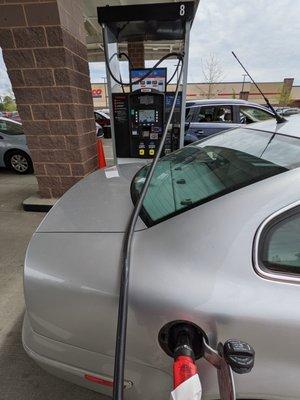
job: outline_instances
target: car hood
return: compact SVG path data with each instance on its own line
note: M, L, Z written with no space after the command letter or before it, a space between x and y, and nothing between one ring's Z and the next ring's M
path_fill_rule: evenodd
M79 182L63 195L46 216L36 231L39 232L124 232L133 206L130 194L130 187L132 179L143 164L132 163L117 166L96 171ZM141 230L146 228L142 220L138 220L135 230Z

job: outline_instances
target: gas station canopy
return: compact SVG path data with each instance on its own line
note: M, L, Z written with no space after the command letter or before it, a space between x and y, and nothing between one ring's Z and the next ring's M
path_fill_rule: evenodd
M87 36L86 41L87 43L89 62L104 61L104 53L101 27L98 23L97 7L112 6L121 6L151 4L171 3L176 3L176 0L171 1L151 0L138 1L136 0L84 0L84 13L85 27ZM151 41L152 38L150 34L144 38L145 58L147 60L155 60L160 58L168 52L179 52L182 48L182 42L180 39L180 28L179 26L176 34L176 29L172 38L167 36L164 38L161 31L160 33L161 41ZM124 43L119 44L120 51L126 51L125 35L128 39L129 32L124 29ZM194 13L196 12L199 0L189 0L195 4ZM153 27L153 34L159 25L159 20L157 27ZM141 27L141 33L143 36L143 27ZM133 40L135 39L140 40L140 38L130 38ZM178 35L178 41L177 39L176 35Z

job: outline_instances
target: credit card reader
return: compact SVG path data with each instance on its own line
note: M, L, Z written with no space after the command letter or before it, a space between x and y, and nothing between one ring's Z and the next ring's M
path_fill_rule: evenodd
M129 94L129 122L130 144L130 156L138 158L153 158L157 152L164 127L164 113L165 97L164 93L158 91L153 89L144 91L141 89Z

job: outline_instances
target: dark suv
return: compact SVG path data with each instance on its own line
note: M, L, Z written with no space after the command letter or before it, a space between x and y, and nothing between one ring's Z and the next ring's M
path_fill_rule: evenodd
M226 129L269 119L274 118L272 111L267 108L256 103L252 103L244 100L228 99L209 99L205 100L187 101L186 106L186 122L185 145Z

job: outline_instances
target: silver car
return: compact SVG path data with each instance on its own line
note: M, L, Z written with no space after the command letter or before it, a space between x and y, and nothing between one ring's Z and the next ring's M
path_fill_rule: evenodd
M238 398L259 399L300 399L300 310L300 123L300 116L293 116L285 123L279 125L273 120L223 132L186 147L160 160L148 191L136 229L132 255L125 383L127 400L162 400L168 398L172 386L171 359L160 350L157 338L161 327L171 320L188 320L195 323L205 331L212 346L230 337L243 339L251 344L256 352L256 364L249 376L236 376ZM55 205L33 235L26 254L24 277L26 312L23 327L23 345L28 354L42 367L53 374L110 396L113 374L120 267L120 257L123 235L133 204L140 192L148 167L135 164L128 164L96 171L69 190ZM218 399L218 388L214 370L200 360L199 367L205 399Z
M0 167L4 167L12 169L15 172L21 174L25 174L33 172L33 166L28 147L27 147L25 134L23 133L22 124L18 122L4 117L0 117Z

